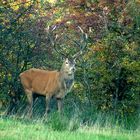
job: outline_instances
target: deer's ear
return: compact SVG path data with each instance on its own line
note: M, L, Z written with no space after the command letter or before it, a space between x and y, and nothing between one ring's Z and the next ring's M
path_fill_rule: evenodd
M80 60L79 59L81 58L78 57L74 58L73 62L74 61L76 63L78 63L76 62Z
M59 58L63 61L65 61L67 59L63 56L62 56Z
M73 62L76 64L76 63L80 61L80 58L74 58Z

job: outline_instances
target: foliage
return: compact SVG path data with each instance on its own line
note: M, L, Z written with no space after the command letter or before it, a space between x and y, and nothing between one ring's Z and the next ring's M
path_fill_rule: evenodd
M78 51L85 42L78 27L79 26L88 37L87 46L83 54L77 63L76 81L72 93L69 94L64 102L65 106L74 112L73 105L78 107L83 112L82 114L83 120L88 121L94 116L96 112L110 113L114 115L114 118L126 119L129 115L130 118L134 116L139 120L140 98L140 61L140 48L139 50L140 40L139 36L140 32L140 5L139 1L130 0L126 1L94 0L76 0L57 1L37 0L26 0L22 1L18 0L14 1L6 0L2 0L0 8L0 30L1 28L0 37L0 99L2 106L6 106L10 103L9 111L11 110L25 101L25 96L21 87L19 78L19 74L23 71L32 67L52 70L53 69L59 69L61 65L61 56L52 45L52 40L55 42L57 49L70 57Z

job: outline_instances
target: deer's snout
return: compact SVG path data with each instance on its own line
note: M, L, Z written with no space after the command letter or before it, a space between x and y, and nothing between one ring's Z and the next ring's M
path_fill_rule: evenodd
M67 71L68 75L73 75L75 71L75 70L74 66L73 68L69 69L68 73Z
M75 72L76 68L75 70L75 67L71 67L70 71L71 73Z

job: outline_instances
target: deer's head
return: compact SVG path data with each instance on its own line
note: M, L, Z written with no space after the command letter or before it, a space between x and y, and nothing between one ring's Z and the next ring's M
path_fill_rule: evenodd
M76 63L74 59L65 58L62 65L61 70L66 73L66 74L70 76L73 75L76 69L75 70L75 65Z

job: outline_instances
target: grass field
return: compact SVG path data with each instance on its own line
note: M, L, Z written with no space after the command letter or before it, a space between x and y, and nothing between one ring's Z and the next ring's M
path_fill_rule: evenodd
M23 118L18 119L14 117L1 117L0 120L0 140L140 140L140 133L139 135L138 131L129 131L117 129L116 128L112 129L108 127L101 128L94 125L93 127L81 126L77 129L73 131L67 130L68 129L61 131L55 130L48 126L48 124L43 122L42 120L29 120L21 119Z

